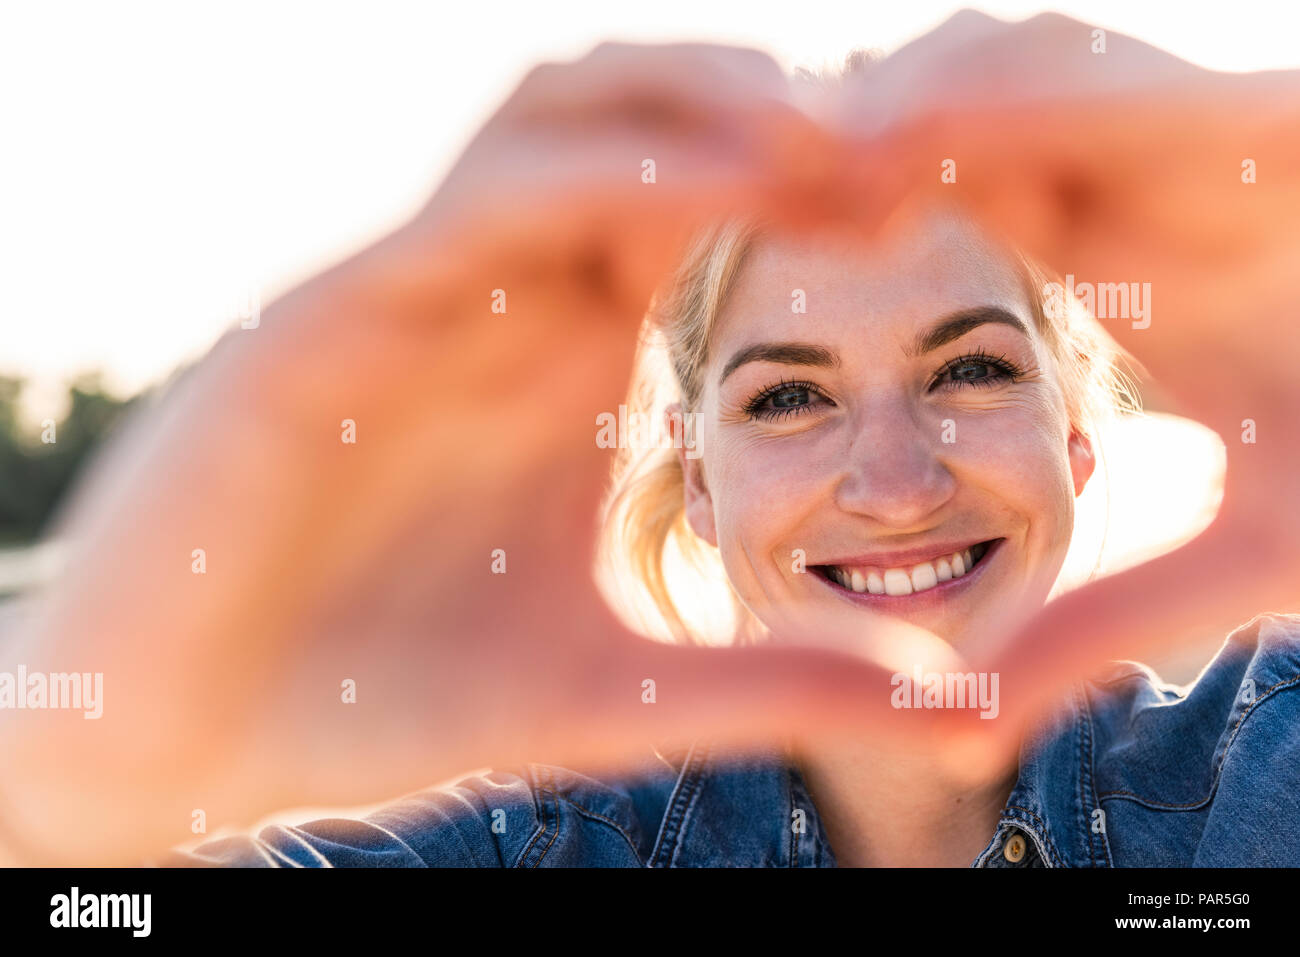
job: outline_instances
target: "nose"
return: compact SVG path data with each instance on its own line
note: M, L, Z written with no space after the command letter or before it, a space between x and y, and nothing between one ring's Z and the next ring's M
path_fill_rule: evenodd
M930 519L955 495L958 482L948 466L944 450L953 447L943 439L953 437L952 423L933 419L922 412L904 395L879 399L859 409L860 419L849 426L843 473L835 487L836 504L846 512L870 518L881 526L906 532L924 528Z

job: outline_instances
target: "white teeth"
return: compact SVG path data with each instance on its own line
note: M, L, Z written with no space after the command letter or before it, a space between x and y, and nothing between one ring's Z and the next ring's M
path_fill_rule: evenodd
M916 565L911 571L910 578L913 590L917 592L923 591L933 587L937 584L937 574L935 569L929 562Z
M970 571L976 562L986 554L988 547L982 543L931 561L919 563L909 569L897 568L881 570L874 568L850 568L839 566L826 566L829 576L844 588L859 593L878 595L902 596L928 590L940 583L962 577Z
M890 569L885 571L883 578L885 593L891 596L901 596L911 594L913 589L909 575L901 569Z

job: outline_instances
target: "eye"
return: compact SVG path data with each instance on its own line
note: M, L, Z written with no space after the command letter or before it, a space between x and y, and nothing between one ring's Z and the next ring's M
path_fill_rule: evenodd
M967 386L982 386L987 387L1016 380L1021 374L1020 370L1004 356L993 356L981 352L953 359L942 368L936 377L932 387L960 388Z
M752 419L769 421L795 415L804 414L829 401L810 383L784 381L761 391L745 405L745 411Z

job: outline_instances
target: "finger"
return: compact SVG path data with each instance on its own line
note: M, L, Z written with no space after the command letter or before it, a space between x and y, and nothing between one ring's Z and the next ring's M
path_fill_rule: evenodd
M742 115L778 104L794 106L788 81L776 62L767 54L751 49L708 44L647 45L605 42L584 57L571 63L543 63L532 69L502 110L502 115L519 122L552 121L577 118L588 120L622 111L652 119L683 122L693 125L712 122L730 123L736 114Z
M1017 738L1025 722L1058 705L1070 682L1089 676L1106 660L1138 660L1178 643L1184 636L1216 629L1225 634L1263 609L1284 610L1300 603L1300 571L1289 547L1247 507L1225 511L1205 534L1178 550L1126 572L1090 584L1057 599L1005 641L1000 649L993 649L987 668L999 674L1004 707L997 721L974 723L959 715L945 715L953 762L960 763L979 747L1003 750Z
M932 714L897 707L897 669L825 649L776 645L735 649L683 648L644 642L612 644L610 654L589 659L585 670L559 694L539 704L546 719L512 735L495 736L491 748L508 746L513 759L591 768L617 768L644 758L647 746L669 741L686 745L699 739L733 748L755 750L785 747L795 736L829 734L865 737L900 748L929 746L929 738L940 726Z
M1045 13L1021 22L1005 22L970 9L951 17L945 24L846 80L833 112L846 131L874 137L899 124L906 126L919 117L939 113L983 112L990 105L1006 108L1052 103L1061 108L1080 97L1125 94L1178 85L1209 72L1145 43L1111 30L1098 37L1093 26L1056 13Z
M958 203L1037 259L1081 271L1111 271L1137 256L1175 258L1201 266L1261 249L1284 234L1299 205L1297 145L1300 140L1300 72L1224 77L1201 71L1185 83L1121 95L1096 84L1080 87L1071 97L1049 102L1023 102L1010 91L993 92L980 104L962 109L945 102L901 116L888 132L870 135L849 126L839 131L856 140L861 197L887 214L901 207L927 203ZM1270 171L1269 181L1244 185L1242 172L1244 160ZM1189 196L1195 196L1196 217L1187 217Z

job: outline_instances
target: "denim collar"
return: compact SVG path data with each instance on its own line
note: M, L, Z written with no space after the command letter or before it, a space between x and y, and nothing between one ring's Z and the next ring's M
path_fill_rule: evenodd
M677 775L651 857L650 866L835 867L836 862L820 818L797 768L777 749L734 751L701 739L687 745L662 743L654 751ZM1018 778L1001 813L993 837L971 866L1005 866L1000 850L1015 832L1023 833L1037 856L1029 866L1066 867L1110 867L1112 861L1097 798L1093 772L1093 720L1082 682L1073 683L1058 708L1039 720L1021 739Z
M1099 810L1094 774L1094 731L1091 711L1082 681L1072 683L1058 708L1044 716L1023 736L1019 755L1020 775L1002 811L994 837L972 865L978 867L993 866L1007 839L1019 830L1031 843L1043 867L1111 867L1112 860L1105 832L1104 815Z
M701 739L686 747L656 746L656 753L678 773L649 863L651 867L718 866L749 867L835 867L835 861L827 837L801 776L778 748L735 750Z

